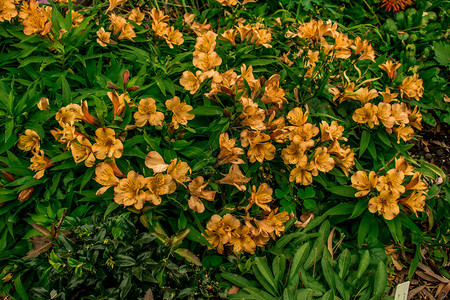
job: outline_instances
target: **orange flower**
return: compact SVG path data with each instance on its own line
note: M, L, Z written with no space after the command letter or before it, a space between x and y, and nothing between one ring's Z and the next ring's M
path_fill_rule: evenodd
M307 148L302 144L304 143L297 143L293 142L285 148L283 149L282 150L281 156L283 160L286 165L291 164L297 164L302 160L305 155L305 152Z
M409 122L408 113L408 109L405 103L396 103L391 105L391 111L392 117L393 115L396 120L396 124L402 125L410 123Z
M225 177L218 181L217 182L217 183L224 184L233 185L238 188L239 191L246 191L246 187L243 183L248 183L251 179L244 176L242 172L240 170L238 165L233 164L231 166L228 174L221 174L225 176Z
M270 31L266 29L254 29L252 33L252 37L251 41L255 43L257 45L261 45L265 47L266 48L272 48L272 46L270 44L272 37Z
M134 113L135 123L138 127L142 127L148 123L153 126L158 126L162 125L162 121L164 120L164 113L156 111L156 101L152 98L144 98L146 99L141 99L138 105L138 112Z
M190 91L190 94L195 94L198 90L202 81L201 76L202 72L201 71L197 71L194 75L191 71L187 70L188 71L184 71L181 77L179 83L183 86L185 90Z
M133 29L135 27L129 23L127 23L121 28L121 32L118 38L119 40L126 39L127 39L134 42L133 37L136 37L136 35Z
M412 112L408 111L408 114L409 124L419 130L422 130L422 125L421 123L423 118L420 112L420 109L416 106Z
M401 65L401 63L397 62L395 63L391 61L386 61L386 63L382 64L379 65L379 67L385 71L391 81L395 78L397 73L396 71Z
M313 168L312 164L309 164L307 160L307 156L305 155L300 158L298 164L297 162L296 168L292 169L290 173L289 180L291 182L295 181L298 185L299 184L306 186L311 184L313 180L311 172L310 172Z
M307 106L304 114L302 110L300 107L296 107L290 111L287 116L288 121L293 125L300 127L308 121L309 110Z
M205 208L200 198L204 199L208 201L214 201L214 196L215 198L216 191L208 191L203 189L209 184L209 181L204 184L204 179L201 175L193 180L189 184L189 192L191 196L188 203L191 209L198 213L202 213L205 209Z
M112 159L121 157L123 153L123 145L120 140L115 138L115 133L113 129L109 128L98 128L96 131L96 143L92 146L92 150L94 154L97 159L104 159L108 157Z
M364 87L365 88L361 88L354 92L354 95L350 98L359 101L360 101L365 104L369 102L371 100L379 96L377 90L373 89L369 90L368 88Z
M193 113L187 113L193 109L193 107L191 106L186 104L186 102L180 102L180 98L176 96L171 99L167 100L165 103L166 106L173 114L172 120L170 124L174 129L178 129L179 125L179 124L186 125L188 120L192 120L195 116Z
M253 254L256 248L256 244L251 237L249 228L246 226L241 226L233 231L229 242L233 247L233 251L236 253L243 251Z
M416 212L424 212L425 203L426 197L422 191L414 191L412 194L400 200L400 204L401 203L411 209L416 216L418 216Z
M394 194L387 190L383 190L379 196L371 198L368 204L368 208L371 213L375 213L378 212L378 214L383 216L386 220L392 220L398 215L400 210L397 201L398 195Z
M391 93L390 89L387 86L385 92L380 92L383 98L383 102L385 103L389 103L395 101L399 101L395 98L398 96L398 93Z
M143 20L144 20L145 14L146 13L141 12L139 7L137 7L132 10L128 18L130 20L134 21L136 24L141 25Z
M8 21L10 22L12 18L16 17L18 14L15 5L15 1L13 0L0 0L0 22Z
M210 53L199 52L196 56L193 57L193 65L198 68L204 71L207 71L213 69L217 66L218 66L222 64L222 60L218 54L216 54L218 53L214 51Z
M206 237L209 242L216 248L219 253L223 253L224 245L228 243L231 236L231 231L237 228L241 225L239 221L235 217L230 214L226 214L223 218L216 214L217 215L213 215L206 225L207 229L206 231L207 235Z
M97 43L103 47L106 47L110 42L110 38L111 34L110 32L106 32L104 28L102 26L96 33L98 37L96 41L97 41Z
M195 50L193 54L194 57L200 53L203 53L210 54L214 51L216 44L216 42L217 34L212 31L207 31L209 32L204 33L198 37L197 37L195 46Z
M218 39L226 41L230 43L234 46L236 46L236 41L235 41L237 30L235 29L229 29L222 33L222 34L220 38Z
M84 19L83 15L82 15L78 12L73 10L69 11L71 12L72 23L72 27L79 26L82 22Z
M118 16L113 13L109 16L111 24L109 28L109 30L113 30L113 34L115 35L119 33L127 23L125 18Z
M84 117L82 109L80 105L76 104L70 104L60 109L56 114L55 118L60 124L64 123L68 123L72 124L76 122L84 120Z
M116 176L112 167L111 162L100 162L96 167L95 171L96 177L92 179L105 187L100 188L96 193L96 195L100 195L104 193L105 191L111 187L116 186L119 182L119 180Z
M273 200L272 195L273 191L267 183L263 183L259 186L258 190L256 190L256 186L252 186L252 192L251 197L247 199L249 203L245 209L247 211L250 209L253 204L255 204L264 210L268 212L272 211L271 210L267 203L269 203Z
M424 90L423 85L423 80L419 79L419 75L417 73L412 76L408 77L403 80L402 85L399 87L401 95L402 99L404 94L407 98L405 99L410 99L414 98L415 100L419 101L420 99L423 95Z
M407 126L403 124L401 126L393 129L397 136L397 143L400 143L400 139L402 139L406 142L410 140L414 135L414 131L412 127L411 126Z
M23 151L29 151L31 150L35 151L39 151L40 145L40 138L37 133L33 130L29 129L25 129L25 134L20 136L17 145L18 148Z
M385 127L390 129L393 128L393 127L396 122L396 120L394 116L392 116L391 111L391 105L388 103L380 102L378 105L377 117L382 123Z
M42 97L38 103L37 104L37 105L40 111L41 110L50 110L49 106L48 108L49 103L49 99L45 97Z
M374 128L374 125L378 125L379 123L377 116L378 111L378 107L373 104L369 103L366 103L363 108L356 109L352 117L355 122L363 124L367 123L370 128Z
M283 101L287 102L287 101L285 97L285 91L281 88L279 86L280 75L276 74L273 74L266 83L264 94L262 98L262 100L265 104L272 103L276 103L280 108L282 105Z
M168 34L170 28L168 24L164 22L160 22L154 21L152 23L152 28L155 33L156 36L160 36L161 37L167 35L167 32Z
M119 204L123 204L125 207L134 205L135 209L142 209L145 201L149 201L150 197L149 192L143 190L146 182L145 178L141 175L133 171L131 171L127 174L127 178L121 179L118 184L118 185L114 187L114 201Z
M109 0L109 6L106 12L107 13L112 10L119 5L120 5L126 2L128 0Z
M264 122L266 115L266 113L264 109L259 108L257 103L254 103L251 99L243 96L240 100L243 106L243 110L239 118L243 119L240 124L244 126L248 126L255 130L262 130L266 129Z
M230 139L229 140L229 135L227 133L223 133L219 136L219 140L220 152L217 158L218 161L218 165L222 165L227 163L238 164L242 164L245 162L238 156L244 154L244 150L238 147L235 147L236 138Z
M95 161L95 157L92 151L92 145L89 141L88 139L83 136L79 135L76 139L77 139L78 143L72 143L71 142L70 147L75 163L77 164L83 161L85 162L86 167L91 167L94 165Z
M369 172L369 177L367 177L367 173L364 171L357 171L352 175L351 179L352 185L350 185L359 191L354 195L357 197L362 197L367 195L370 191L376 187L378 183L378 179L375 172L373 171Z
M317 176L319 171L326 173L330 171L334 168L335 164L335 162L333 158L328 154L328 149L325 147L318 147L316 151L314 158L311 163L312 167L312 168L311 172L313 176Z
M414 175L415 173L413 172L414 168L414 167L409 165L409 164L404 158L404 156L400 156L400 158L395 158L395 169L399 170L399 171L403 172L404 175Z
M153 21L156 22L165 22L169 20L169 16L165 15L163 11L157 10L156 8L152 8L152 9L149 14Z
M284 223L285 223L290 219L289 216L288 212L284 211L277 214L278 208L277 208L271 212L270 213L266 218L265 220L270 223L272 228L274 229L270 231L275 233L275 235L280 236L281 232L285 230L285 228Z
M422 173L420 172L415 172L413 175L413 176L410 181L405 187L406 190L413 190L422 191L426 189L426 183L420 180Z
M25 35L29 35L36 34L45 35L51 30L52 22L47 20L51 19L51 13L52 7L47 7L43 8L39 7L37 1L31 0L28 6L28 11L25 7L26 12L22 14L24 20L23 21L24 30L23 31Z
M50 163L50 159L46 158L44 155L44 151L40 150L38 150L33 152L33 156L30 160L31 164L29 168L31 170L37 173L33 176L33 178L38 179L42 178L46 169L54 165Z
M232 6L237 5L237 0L217 0L217 2L221 4L223 6Z
M125 108L125 101L127 102L128 106L132 107L136 105L134 103L130 101L130 96L126 93L119 95L118 95L116 91L112 92L111 91L106 93L113 104L114 110L114 115L120 115L124 112Z
M178 29L174 29L174 28L175 27L171 26L166 33L166 37L165 38L166 42L169 47L169 48L173 49L173 45L180 45L184 43L183 35Z
M404 179L404 173L396 169L392 169L387 172L385 176L380 176L378 179L378 183L376 187L378 191L382 191L387 190L394 194L398 197L405 192L405 188L402 184Z
M250 142L250 146L247 152L248 157L250 162L253 163L257 161L261 163L265 160L270 160L274 159L276 151L276 147L269 142L270 136L266 134L261 132L257 132L257 134ZM241 143L244 147L244 143L242 142L243 132L241 134Z
M67 123L61 123L62 130L58 129L54 128L56 129L51 130L51 134L54 136L56 140L63 144L68 144L68 145L77 138L77 134L75 130L75 126L73 124Z
M186 186L182 183L190 181L190 177L188 175L191 171L191 170L188 164L179 160L175 159L173 159L168 167L167 172L177 183L182 184L185 188Z
M381 7L384 7L386 11L399 12L397 11L403 10L408 6L412 5L414 1L410 0L383 0L382 3Z
M171 176L167 174L165 175L159 173L152 177L146 178L146 186L148 189L148 201L150 201L155 205L160 205L162 198L159 196L173 193L176 189L176 184Z
M347 138L343 137L344 127L338 125L337 121L332 121L330 126L326 121L322 121L320 125L321 138L320 142L331 140L331 141L342 140L347 141Z
M169 165L165 163L163 158L159 153L155 151L150 151L146 156L145 160L145 164L148 168L152 169L154 173L158 173L163 172L167 169Z

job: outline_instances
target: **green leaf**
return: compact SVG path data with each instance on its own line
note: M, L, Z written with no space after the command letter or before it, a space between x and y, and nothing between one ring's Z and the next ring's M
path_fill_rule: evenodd
M361 157L363 153L364 153L368 146L370 141L370 132L366 130L364 130L361 135L360 145L359 152L359 157Z
M316 194L314 189L311 187L309 186L304 189L299 189L297 193L297 196L301 199L306 199L315 197Z
M347 186L343 185L345 186L335 186L326 188L326 190L332 193L337 195L351 198L355 198L355 193L356 195L357 190L351 186Z
M303 201L303 204L306 209L311 209L315 207L316 207L316 201L312 199L307 199Z
M374 221L374 217L372 213L370 211L366 211L359 225L358 231L357 235L358 247L361 248L371 228Z
M66 151L56 156L51 159L51 163L54 163L62 161L67 159L72 158L72 152L70 151Z
M309 243L305 243L297 250L292 261L291 267L289 275L289 279L290 281L293 277L295 273L296 274L307 258L309 254L310 250L310 245Z
M350 213L354 208L355 204L351 203L341 203L337 205L326 211L324 215L326 216L341 215L345 215L350 214Z
M227 272L223 272L225 273L221 273L221 277L229 281L235 285L242 288L249 287L257 287L257 286L254 282L250 281L243 277L239 275Z
M370 254L369 250L365 250L361 258L357 271L357 278L361 278L364 274L368 267L370 263Z
M378 264L377 269L375 274L374 285L373 294L373 298L371 299L381 299L385 292L386 288L388 288L387 283L387 279L388 279L386 267L384 263L385 262L380 261Z
M127 267L136 265L136 261L131 257L123 254L117 254L114 260L115 264L115 266L122 267Z
M192 110L188 112L197 116L220 116L223 114L223 110L221 107L215 106L202 106L198 107Z
M276 300L276 298L275 298L266 292L260 289L252 287L247 287L243 290L247 292L256 298L252 298L254 299L261 300Z
M338 260L339 272L339 276L342 280L343 279L347 276L349 269L351 265L351 254L348 248L346 248L341 254Z
M183 248L179 248L175 250L176 251L174 252L183 257L189 262L201 267L202 265L202 264L198 257L188 250Z
M255 264L261 274L268 283L272 286L275 291L276 289L276 285L273 274L272 273L265 259L264 259L260 257L256 257L254 261L255 261Z
M443 43L433 42L433 48L435 52L435 59L443 66L450 67L450 44L448 43Z
M324 256L321 260L322 272L327 283L330 288L335 292L336 292L336 286L334 272L331 265L330 261L328 257ZM323 250L326 251L328 251L328 249Z
M26 291L22 283L21 278L21 274L14 279L14 286L21 299L27 300L28 299L29 299Z

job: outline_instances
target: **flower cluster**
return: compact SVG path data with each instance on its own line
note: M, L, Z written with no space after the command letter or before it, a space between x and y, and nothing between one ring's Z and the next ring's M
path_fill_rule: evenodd
M417 215L418 211L424 211L426 195L425 191L427 186L421 179L422 174L419 172L414 172L414 168L407 163L402 156L398 159L395 159L395 168L389 170L382 176L378 176L374 171L370 171L368 175L366 171L357 171L351 178L352 186L358 190L355 197L362 197L370 194L373 196L369 201L369 211L373 213L378 213L388 220L392 220L399 214L400 210L399 203L407 207Z

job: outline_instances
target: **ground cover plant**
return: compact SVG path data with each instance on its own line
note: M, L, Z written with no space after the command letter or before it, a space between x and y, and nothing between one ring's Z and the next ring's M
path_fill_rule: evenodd
M429 272L425 263L431 258L435 279L440 281L435 295L450 293L446 243L449 236L449 187L446 171L412 154L426 122L427 126L450 123L446 76L448 72L448 43L444 26L448 11L435 14L436 5L418 1L414 10L402 11L412 2L379 1L376 15L368 2L337 5L323 1L265 3L228 1L165 3L123 0L91 3L18 1L0 1L1 72L0 87L0 168L2 172L0 195L0 272L3 284L0 290L5 298L99 299L110 298L172 299L176 298L293 299L371 299L387 298L394 291L395 277L403 268L408 278ZM360 7L368 13L357 17L346 9Z

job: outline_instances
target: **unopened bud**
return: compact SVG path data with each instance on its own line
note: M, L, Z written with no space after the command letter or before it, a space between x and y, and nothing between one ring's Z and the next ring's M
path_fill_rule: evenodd
M44 97L42 97L38 103L37 105L40 111L41 110L49 110L49 108L47 107L49 104L49 99Z
M128 87L127 91L137 91L139 88L139 86L133 86L129 88Z
M128 81L130 76L130 72L127 70L125 70L122 76L124 87L125 87Z
M18 196L18 200L22 202L26 201L30 198L34 191L34 187L30 187L26 189L21 191Z
M8 180L12 182L16 180L15 179L13 175L13 174L10 173L5 171L2 171L2 175Z
M111 82L107 82L107 86L110 88L115 89L113 90L118 90L118 88L114 85L115 84Z

